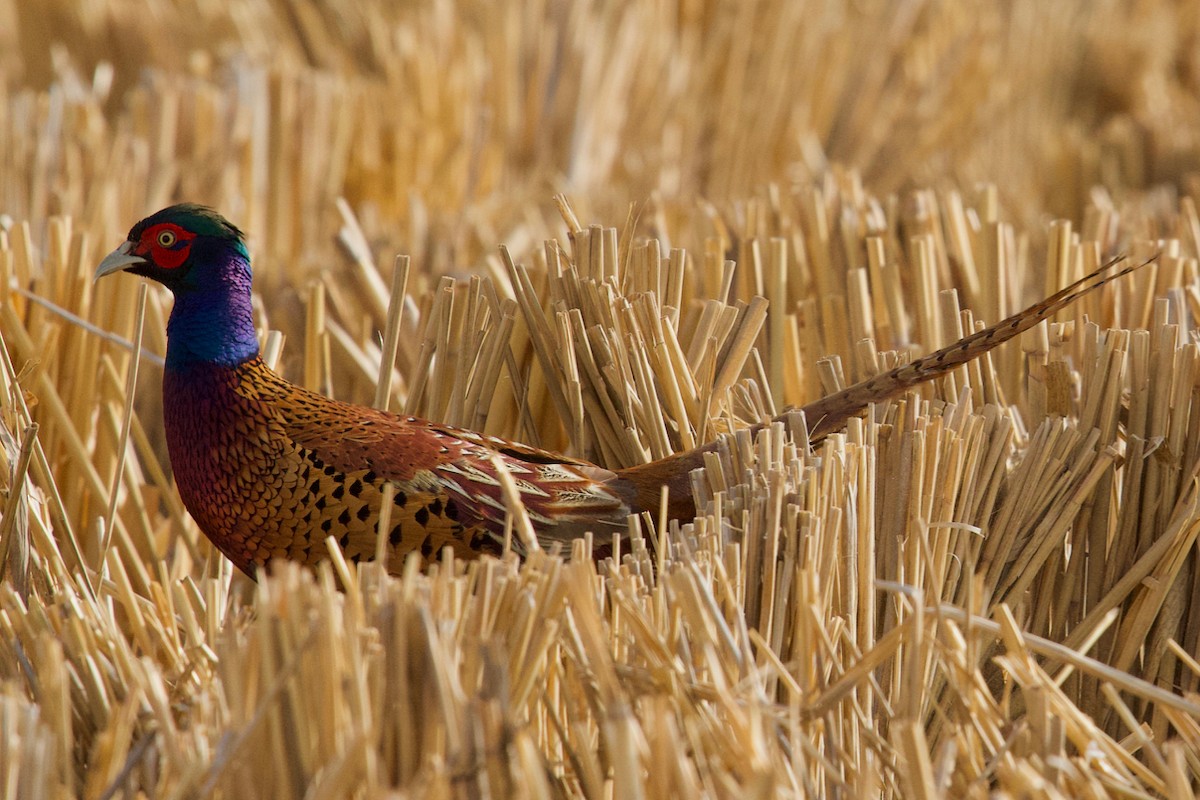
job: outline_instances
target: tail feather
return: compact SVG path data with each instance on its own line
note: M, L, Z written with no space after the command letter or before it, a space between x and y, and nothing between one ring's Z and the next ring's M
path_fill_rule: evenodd
M1117 256L1092 273L1001 322L964 337L953 344L889 371L865 380L804 406L802 410L810 427L810 441L816 442L843 426L850 418L864 412L870 405L892 399L916 386L944 375L986 353L1001 344L1034 327L1066 306L1104 285L1153 262L1159 257L1155 255L1106 275L1111 268L1125 260L1125 256ZM635 513L648 512L658 515L663 487L668 490L668 514L671 519L691 520L696 513L689 473L704 466L705 453L716 451L717 443L713 442L691 450L617 472L619 488ZM749 429L754 433L766 426L760 422ZM772 421L785 421L784 415Z
M1125 260L1125 256L1117 256L1095 271L1044 299L998 323L964 337L953 344L889 371L865 380L806 405L803 409L814 440L838 429L851 417L863 412L870 405L900 396L910 388L942 376L979 357L1001 344L1034 327L1066 306L1102 286L1157 260L1157 253L1145 261L1132 264L1110 274L1106 274L1111 268Z
M670 519L692 520L696 513L690 479L691 472L704 466L704 454L716 450L715 442L688 451L663 458L655 461L618 471L618 479L623 485L633 513L650 512L656 519L661 506L662 489L667 488L667 514Z

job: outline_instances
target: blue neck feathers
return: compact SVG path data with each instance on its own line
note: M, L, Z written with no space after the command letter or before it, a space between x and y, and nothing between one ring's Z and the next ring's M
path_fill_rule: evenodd
M241 247L212 254L220 263L207 265L203 270L193 268L178 286L174 286L175 302L168 324L167 367L177 369L204 362L233 367L258 354L259 350L251 303L251 273L249 259Z

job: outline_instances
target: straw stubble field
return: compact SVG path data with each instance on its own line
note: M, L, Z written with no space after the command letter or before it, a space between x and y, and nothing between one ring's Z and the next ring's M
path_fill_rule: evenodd
M1200 623L1195 538L1200 529L1200 352L1193 333L1200 308L1195 13L1188 4L911 3L902 7L778 2L480 3L84 3L0 1L0 323L3 516L0 520L0 792L7 797L684 797L1189 796L1200 781ZM170 297L127 276L92 284L95 265L139 217L179 198L212 203L250 233L264 350L291 379L341 398L393 408L625 467L727 435L693 482L703 513L682 528L639 517L611 562L568 553L409 565L399 578L331 556L316 574L285 566L255 585L218 557L180 506L164 451L158 390ZM753 438L741 429L958 338L1093 270L1116 252L1158 261L1080 301L1018 341L813 443L797 414Z

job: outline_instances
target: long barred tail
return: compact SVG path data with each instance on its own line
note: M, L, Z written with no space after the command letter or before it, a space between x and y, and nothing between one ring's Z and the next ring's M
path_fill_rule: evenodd
M814 440L838 429L851 417L863 412L869 405L897 397L913 387L944 375L984 354L1001 344L1034 327L1068 305L1104 285L1153 262L1158 258L1157 254L1144 261L1126 266L1110 274L1106 274L1111 268L1125 260L1123 255L1115 257L1093 272L1057 292L1000 322L964 337L953 344L889 371L860 382L807 405L803 409Z
M850 418L863 412L872 404L895 398L911 388L944 375L1037 325L1066 306L1104 285L1150 264L1158 258L1157 253L1146 260L1126 266L1108 275L1109 270L1125 260L1125 256L1117 256L1092 273L1001 322L966 336L949 346L829 395L802 408L814 441L839 429ZM667 486L669 493L668 513L673 518L686 520L694 517L695 509L692 499L689 472L704 466L704 454L715 450L716 442L632 468L621 470L618 474L632 498L631 509L658 514L662 487ZM750 428L755 431L764 427L761 423Z

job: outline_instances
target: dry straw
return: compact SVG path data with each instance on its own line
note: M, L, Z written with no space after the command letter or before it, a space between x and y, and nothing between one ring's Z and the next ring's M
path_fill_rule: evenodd
M331 5L294 3L279 18L251 3L201 4L186 21L116 1L90 13L35 14L0 3L0 67L23 70L27 90L4 84L0 104L0 275L6 294L0 309L0 797L699 797L1186 796L1200 786L1200 631L1195 579L1200 513L1200 351L1194 341L1200 226L1194 192L1132 192L1125 186L1197 161L1187 119L1168 125L1131 86L1189 98L1179 70L1102 31L1187 28L1161 8L1133 27L1118 8L1092 12L1093 62L1076 63L1080 8L1014 3L1010 12L929 2L910 15L820 11L802 4L480 4L403 10L368 1L338 15ZM164 453L158 387L169 298L124 276L92 285L94 263L141 214L182 196L214 203L250 232L265 355L292 379L343 397L528 441L619 468L724 437L692 479L700 515L686 526L633 517L610 562L540 549L514 500L510 539L530 556L407 563L400 577L340 556L313 573L285 566L253 585L216 554L181 507ZM1158 262L1093 294L1019 340L813 441L814 421L790 414L751 437L745 427L952 341L1093 270L1116 250ZM1089 139L1062 96L1067 75L1085 97L1122 98L1131 111ZM187 32L213 49L166 47ZM944 180L947 174L992 176L996 185ZM101 51L96 30L125 36Z

